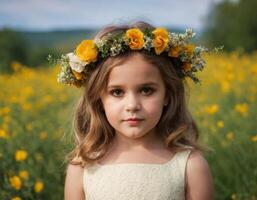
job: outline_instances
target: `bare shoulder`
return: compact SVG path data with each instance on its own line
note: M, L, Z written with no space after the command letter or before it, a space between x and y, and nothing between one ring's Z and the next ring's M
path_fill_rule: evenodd
M84 195L83 186L83 178L84 168L78 165L69 164L67 167L65 182L64 195L64 199L67 200L75 200L73 199L79 200L83 200L85 199Z
M186 200L213 200L214 198L214 191L213 180L210 168L209 167L208 163L201 152L197 151L192 151L189 156L187 163L186 172Z

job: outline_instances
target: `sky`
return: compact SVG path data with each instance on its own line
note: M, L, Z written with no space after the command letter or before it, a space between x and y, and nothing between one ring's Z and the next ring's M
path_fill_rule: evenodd
M97 28L114 23L124 23L135 20L144 20L156 26L169 26L183 28L192 28L199 31L203 29L207 15L213 6L223 0L139 0L71 0L0 0L0 29L6 27L19 30L38 31L47 31L59 29L73 29L90 27Z

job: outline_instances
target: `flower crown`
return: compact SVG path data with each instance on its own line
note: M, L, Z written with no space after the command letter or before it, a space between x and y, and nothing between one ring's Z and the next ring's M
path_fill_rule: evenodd
M180 78L184 79L185 77L189 77L196 83L200 83L200 80L196 77L195 73L200 70L202 71L205 65L205 61L202 57L202 52L209 52L208 49L200 46L196 46L188 41L196 34L190 29L186 29L187 32L178 34L169 32L164 28L160 27L153 30L146 29L143 31L137 28L132 28L125 31L114 34L115 33L109 33L101 39L93 40L83 40L76 48L74 52L62 55L60 59L54 59L49 55L48 60L56 64L60 64L61 68L61 71L58 75L57 82L65 84L74 85L77 87L81 87L85 82L91 71L95 69L98 63L102 60L110 56L116 56L129 50L144 50L157 54L155 55L165 54L172 59L173 63ZM224 47L214 48L216 52Z

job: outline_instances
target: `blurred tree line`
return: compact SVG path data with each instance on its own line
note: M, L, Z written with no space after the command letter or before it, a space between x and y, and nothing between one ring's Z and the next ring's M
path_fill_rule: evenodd
M214 6L209 14L208 18L206 22L205 30L203 36L206 41L208 45L212 46L223 45L225 50L230 51L238 49L244 52L251 52L257 49L257 11L256 13L257 5L257 0L226 0L221 2Z
M26 63L28 59L28 50L26 46L26 41L21 37L12 31L8 29L3 29L5 30L0 31L0 72L8 72L11 70L9 66L11 62L15 60L24 63Z
M10 29L3 29L1 30L0 31L0 73L9 73L13 71L11 67L11 63L14 62L19 62L29 67L36 67L44 65L48 64L47 63L46 57L51 51L51 54L56 55L57 51L49 47L33 48L32 47L31 43L20 33Z

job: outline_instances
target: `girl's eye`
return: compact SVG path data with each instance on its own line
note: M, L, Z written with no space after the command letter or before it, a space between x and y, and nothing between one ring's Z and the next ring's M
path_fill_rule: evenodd
M154 91L155 90L149 87L146 87L142 89L142 90L144 94L149 95L153 93Z
M113 89L115 90L111 90L110 93L111 95L116 96L120 96L118 95L122 92L121 91L120 89Z
M154 89L149 87L144 87L146 88L142 88L141 91L143 94L143 95L147 95L145 96L152 94L154 91ZM115 90L111 90L110 93L112 95L116 97L117 97L121 96L123 92L121 91L123 90L117 89L113 89Z

